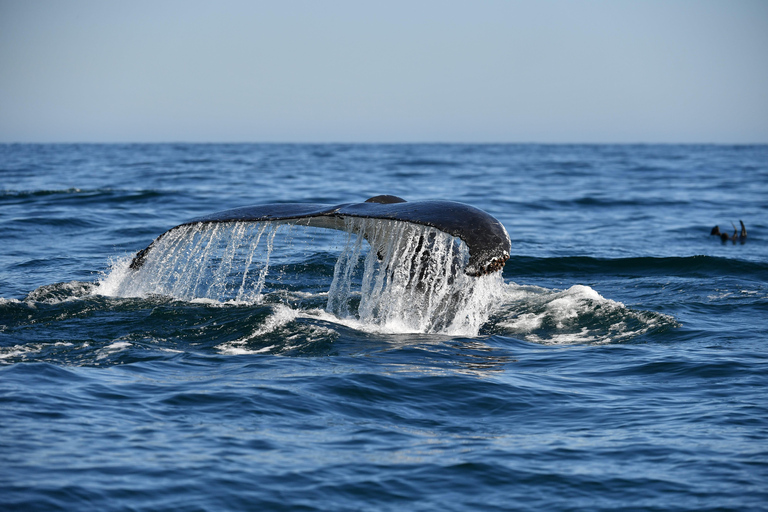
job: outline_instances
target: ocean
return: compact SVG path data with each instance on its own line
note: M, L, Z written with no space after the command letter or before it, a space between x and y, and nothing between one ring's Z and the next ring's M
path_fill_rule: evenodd
M385 144L0 144L0 509L32 511L410 510L417 511L583 510L768 511L768 146L686 145ZM221 225L216 229L191 229L157 244L153 264L131 271L131 258L166 230L197 217L240 206L275 203L358 203L383 193L413 201L440 199L470 204L499 219L511 236L511 254L502 272L475 278L454 270L467 254L461 241L443 233L396 222L383 225L381 239L340 231L265 222ZM414 236L450 251L433 282L396 288L389 279L419 260ZM723 241L709 233L716 224L730 236L743 220L748 237Z

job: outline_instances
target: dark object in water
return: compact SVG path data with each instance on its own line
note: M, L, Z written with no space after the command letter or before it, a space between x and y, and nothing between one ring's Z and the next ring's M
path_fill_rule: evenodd
M715 235L720 237L722 242L724 243L730 240L734 243L738 240L743 244L746 240L747 236L747 232L744 223L740 220L741 231L739 234L735 224L731 223L734 229L733 234L729 236L728 234L720 231L719 226L715 226L711 231L710 235Z
M166 234L182 226L230 222L276 222L343 230L349 229L344 218L367 218L399 221L432 227L459 238L466 243L469 250L469 261L464 271L469 276L479 276L502 270L510 254L511 242L504 226L496 219L480 209L458 202L435 200L408 202L396 196L380 195L371 198L362 203L348 203L337 205L291 203L256 205L227 210L200 217L174 227L159 236L146 248L137 253L130 264L131 269L139 269L155 244Z

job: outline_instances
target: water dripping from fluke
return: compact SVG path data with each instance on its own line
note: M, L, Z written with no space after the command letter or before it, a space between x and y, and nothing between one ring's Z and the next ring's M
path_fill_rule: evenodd
M221 302L259 303L268 271L273 242L279 226L269 223L255 223L240 222L228 224L202 225L186 225L168 232L154 243L154 250L146 258L140 269L133 269L123 261L117 263L107 277L101 281L99 290L102 294L122 297L144 297L154 295L166 296L188 301L203 299Z
M203 300L250 304L273 300L288 288L285 283L286 262L297 249L284 241L294 236L295 225L305 229L326 228L346 232L327 292L325 310L340 319L353 319L376 330L391 332L442 333L475 336L498 302L503 283L500 271L509 256L510 240L504 227L493 216L467 205L446 201L422 201L410 203L393 196L377 196L364 203L336 205L296 204L261 205L230 210L195 219L166 231L131 260L120 261L99 284L99 293L119 297L167 296L187 301Z

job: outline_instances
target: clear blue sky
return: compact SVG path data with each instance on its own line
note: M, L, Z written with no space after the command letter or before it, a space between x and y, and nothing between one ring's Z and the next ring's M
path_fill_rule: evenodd
M86 0L0 0L0 142L261 142L677 142L768 143L768 0L519 1L422 1L180 0L132 1Z

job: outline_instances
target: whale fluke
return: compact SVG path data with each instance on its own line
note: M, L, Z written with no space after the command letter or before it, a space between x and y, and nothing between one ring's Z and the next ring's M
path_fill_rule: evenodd
M282 203L248 206L222 211L196 218L172 228L159 236L147 247L136 254L130 264L130 268L136 270L142 266L148 254L159 240L175 229L188 225L234 222L268 222L285 223L333 229L345 231L349 229L346 218L363 218L391 220L432 227L458 238L465 242L469 251L469 260L464 272L471 276L479 276L501 270L510 254L511 244L507 231L499 221L482 210L459 202L434 200L408 202L401 198L389 195L371 197L363 203L344 203L336 206L322 204Z

